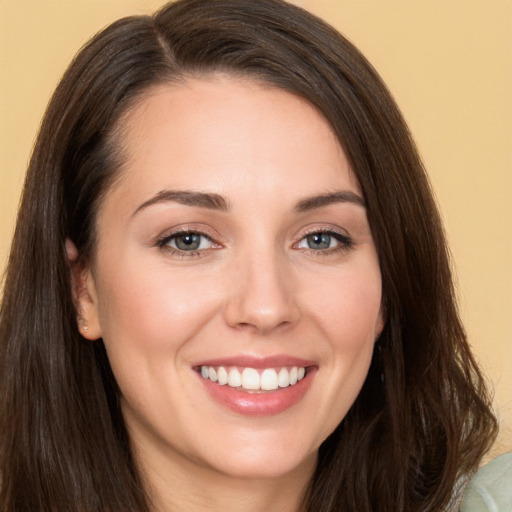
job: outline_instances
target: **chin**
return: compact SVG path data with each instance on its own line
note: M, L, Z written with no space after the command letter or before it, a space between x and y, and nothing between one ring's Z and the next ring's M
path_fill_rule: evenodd
M273 444L263 447L261 443L251 443L244 448L233 446L228 453L223 453L221 457L217 454L213 454L214 463L210 465L213 469L231 477L256 480L278 478L299 473L313 473L317 462L317 450L305 453L293 443L289 443L284 436L277 446Z

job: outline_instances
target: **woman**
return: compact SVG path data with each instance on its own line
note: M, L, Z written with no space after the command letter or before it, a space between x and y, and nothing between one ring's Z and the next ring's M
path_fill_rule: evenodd
M0 326L2 347L1 508L7 511L155 511L180 510L435 511L447 509L456 499L455 486L474 470L493 439L495 426L483 380L469 350L456 310L443 232L422 165L398 109L375 71L350 43L324 23L296 7L277 0L185 0L168 5L153 17L125 18L107 28L80 52L59 84L44 119L29 168L6 279Z

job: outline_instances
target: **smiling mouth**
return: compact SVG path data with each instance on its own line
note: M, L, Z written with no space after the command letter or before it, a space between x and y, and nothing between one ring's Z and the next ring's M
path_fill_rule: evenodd
M300 367L296 366L276 368L267 368L257 369L249 367L241 368L237 367L209 366L204 365L196 368L203 378L222 386L226 386L242 391L253 392L272 391L290 387L295 385L303 379L307 373L307 367Z

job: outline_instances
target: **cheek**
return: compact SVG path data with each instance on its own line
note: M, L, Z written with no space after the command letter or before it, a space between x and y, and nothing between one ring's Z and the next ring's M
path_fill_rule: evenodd
M325 293L317 295L316 300L310 302L315 306L314 316L316 323L322 330L324 338L327 342L326 364L324 368L325 385L323 392L332 399L325 402L332 408L325 413L333 420L329 428L334 428L345 415L359 393L368 373L376 340L381 331L381 287L380 272L377 265L367 266L363 272L342 272L333 276Z
M215 313L217 306L217 297L214 289L206 284L201 287L201 279L195 276L177 272L162 265L140 265L128 266L120 262L115 268L107 269L103 272L105 286L99 290L99 316L105 344L111 348L116 345L149 351L148 356L153 352L176 350L206 324Z
M377 265L373 265L362 268L358 271L343 270L337 273L331 273L326 281L326 286L317 288L313 296L308 297L309 306L317 323L324 331L334 346L347 351L353 350L357 351L361 345L369 341L373 343L378 336L382 327L381 316L381 304L382 296L380 272Z
M100 317L103 339L111 367L124 399L124 408L128 406L139 420L145 422L154 416L155 411L162 411L162 404L175 404L174 410L183 408L176 404L182 399L186 399L189 389L183 384L189 371L187 352L190 343L215 315L218 301L210 282L203 288L200 278L176 272L164 264L127 265L120 260L117 265L103 271L103 288L98 292ZM180 395L169 394L169 389L182 389Z

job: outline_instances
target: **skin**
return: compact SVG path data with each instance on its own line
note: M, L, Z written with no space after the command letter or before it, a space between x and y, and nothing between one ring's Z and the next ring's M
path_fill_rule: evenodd
M74 274L81 317L88 327L79 326L86 339L103 338L121 393L122 408L137 459L159 511L227 511L296 510L314 470L319 446L343 418L359 392L367 374L375 342L382 329L380 269L364 206L352 201L334 201L298 212L297 205L306 198L342 191L361 196L359 186L340 145L326 120L310 105L292 94L245 79L216 75L155 87L121 120L120 141L126 158L118 181L107 191L98 213L96 251L92 263ZM280 414L249 416L235 412L211 398L193 366L199 361L236 355L271 356L279 353L315 362L310 387L300 401ZM228 210L154 199L162 190L201 192L223 196ZM179 251L170 235L184 229L206 234L198 251ZM326 249L311 248L307 234L335 231Z

